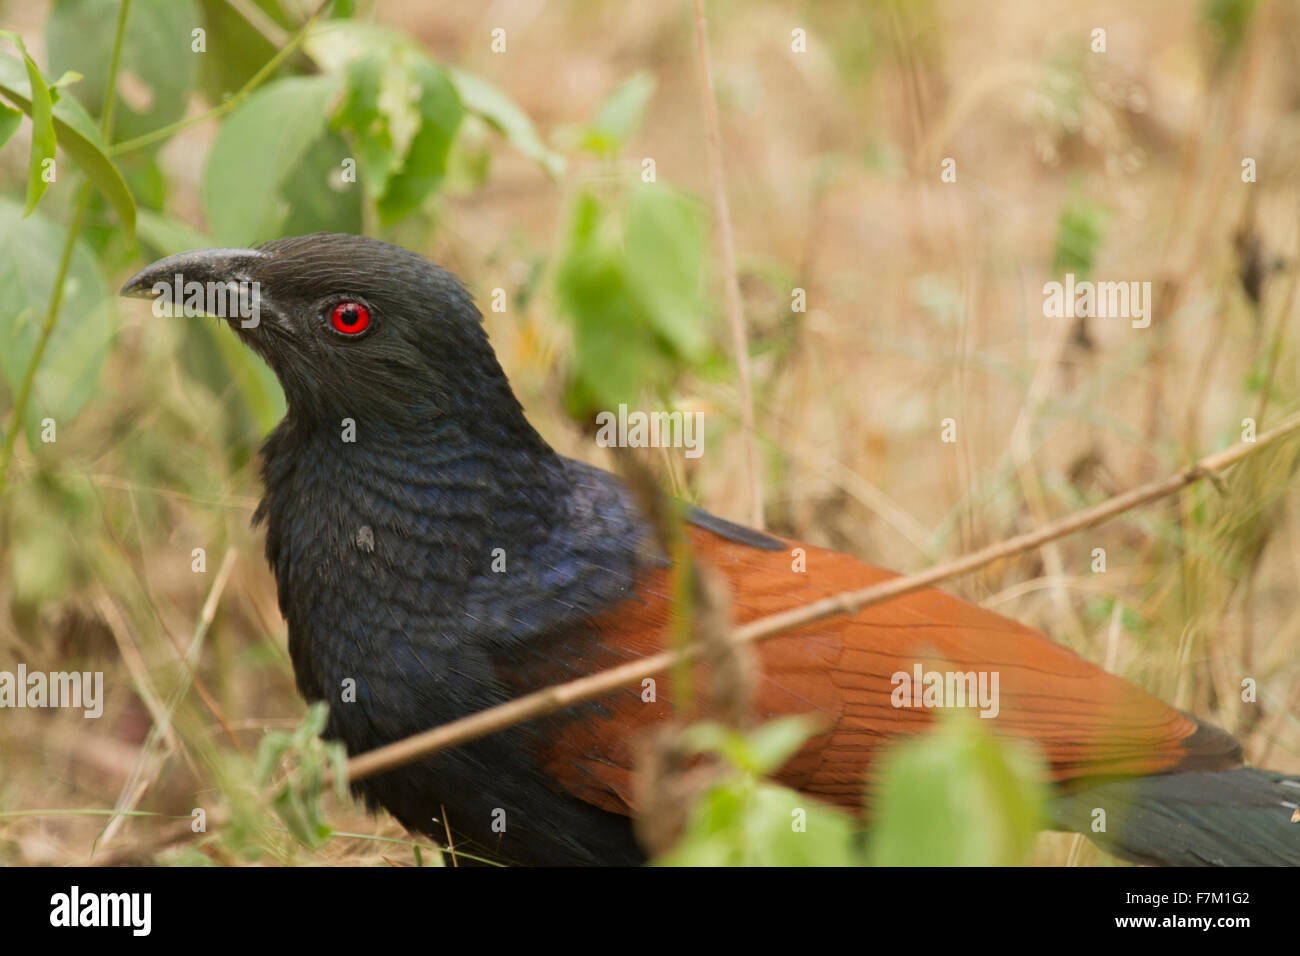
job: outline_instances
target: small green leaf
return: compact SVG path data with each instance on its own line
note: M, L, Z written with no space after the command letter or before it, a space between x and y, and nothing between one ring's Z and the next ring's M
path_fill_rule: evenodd
M467 111L480 117L496 129L520 152L538 162L552 178L558 178L565 172L565 158L546 147L540 139L530 117L503 92L482 77L450 67L448 71L464 107Z
M50 84L51 91L67 87L82 81L84 77L82 73L72 70L66 70L54 83Z
M780 769L816 731L813 719L797 715L771 720L761 725L748 735L748 744L753 766L753 771L761 775L771 775Z
M1104 206L1084 195L1077 195L1069 201L1062 211L1058 223L1052 266L1054 272L1073 272L1081 279L1091 274L1096 255L1104 236L1108 215Z
M298 732L300 745L305 745L308 741L321 735L325 729L328 718L328 705L322 701L317 701L309 706L306 716L300 725Z
M595 115L585 130L581 143L584 148L603 156L615 156L640 125L647 105L657 86L656 78L646 70L634 75L619 85L602 101Z
M282 757L292 745L291 735L282 731L270 731L259 742L256 754L254 778L260 786L267 786Z
M57 133L58 143L106 198L126 230L126 240L131 241L135 231L136 204L124 179L106 152L104 145L92 120L74 97L63 97L53 108L53 126ZM33 110L30 94L30 83L21 63L6 55L0 55L0 93L30 116Z
M9 140L20 125L23 113L19 110L12 108L0 102L0 148Z
M52 114L53 106L48 86L26 48L20 35L12 31L0 31L0 37L13 43L20 51L26 72L30 99L26 105L19 103L32 118L33 128L24 216L31 214L48 187L48 183L43 177L47 161L52 162L55 154L56 138Z

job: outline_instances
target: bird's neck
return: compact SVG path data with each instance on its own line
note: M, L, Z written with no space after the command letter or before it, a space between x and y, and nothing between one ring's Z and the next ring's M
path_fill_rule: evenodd
M418 581L427 618L444 617L460 629L468 617L488 624L505 612L514 620L498 628L521 636L555 616L540 609L555 602L576 611L593 611L624 592L635 576L644 527L625 489L612 475L558 456L541 440L498 425L482 428L452 419L432 420L423 428L399 432L358 417L354 430L307 427L290 417L274 432L264 448L265 495L258 513L267 523L267 555L275 571L283 605L287 595L306 600L327 589L363 587L377 601L391 600ZM510 609L522 600L535 607Z

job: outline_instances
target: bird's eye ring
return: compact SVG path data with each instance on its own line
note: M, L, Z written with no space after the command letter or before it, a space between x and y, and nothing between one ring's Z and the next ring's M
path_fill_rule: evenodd
M330 318L331 324L334 330L343 335L352 337L357 336L366 331L370 324L370 313L367 307L357 301L345 301L337 304L333 307Z

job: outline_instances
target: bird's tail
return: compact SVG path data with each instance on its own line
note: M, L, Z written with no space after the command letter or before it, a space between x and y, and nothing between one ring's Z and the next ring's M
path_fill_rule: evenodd
M1184 772L1111 780L1057 797L1052 808L1058 826L1081 833L1108 852L1137 864L1179 866L1300 866L1300 777L1251 768L1224 771Z

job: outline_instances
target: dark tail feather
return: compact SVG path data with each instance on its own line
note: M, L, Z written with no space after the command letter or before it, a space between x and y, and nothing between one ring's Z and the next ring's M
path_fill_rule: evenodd
M1057 825L1083 834L1109 853L1138 864L1177 866L1300 866L1300 822L1291 822L1300 804L1300 778L1248 767L1227 771L1185 772L1112 780L1056 798L1053 809ZM1106 832L1093 832L1097 808L1105 811Z

